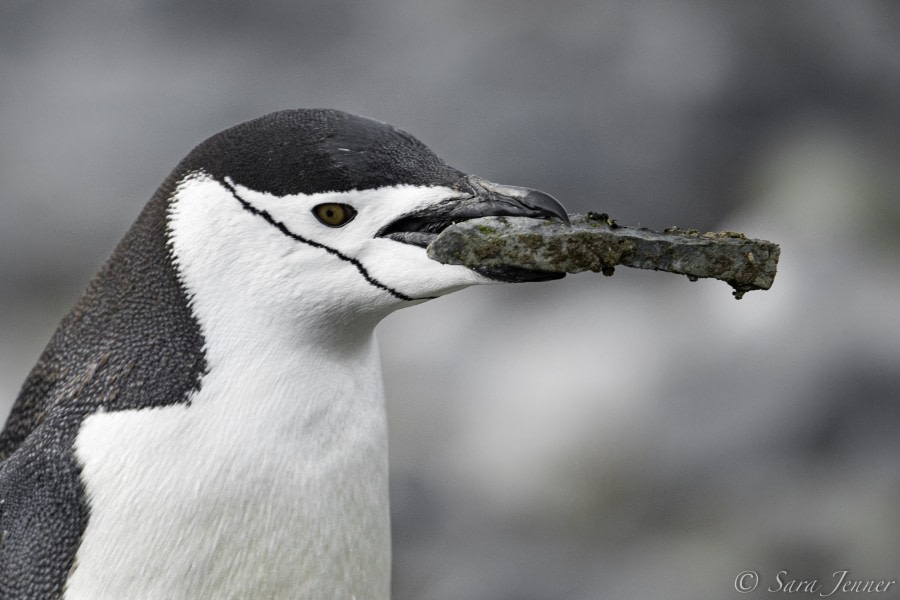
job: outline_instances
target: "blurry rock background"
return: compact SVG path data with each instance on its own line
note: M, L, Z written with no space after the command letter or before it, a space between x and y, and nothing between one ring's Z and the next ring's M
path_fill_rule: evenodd
M392 315L380 328L392 433L396 598L432 600L730 598L738 572L754 568L763 580L752 597L763 597L780 570L828 585L834 571L848 569L857 578L900 579L900 237L900 4L890 1L498 1L204 0L7 0L0 5L0 410L3 414L59 320L170 169L201 139L232 124L284 107L331 106L389 121L411 131L452 164L495 181L535 187L556 195L571 211L602 210L628 225L735 229L782 243L781 269L773 289L735 301L724 284L620 269L612 279L588 274L553 283L478 288Z

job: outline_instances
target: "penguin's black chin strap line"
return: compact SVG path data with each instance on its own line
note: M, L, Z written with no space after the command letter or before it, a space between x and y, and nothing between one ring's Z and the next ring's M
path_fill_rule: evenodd
M231 182L226 180L221 182L246 211L261 218L286 236L296 241L325 251L353 265L367 282L373 286L383 290L402 301L430 300L436 297L413 298L379 281L370 275L367 269L358 259L348 256L334 248L304 237L293 232L283 223L275 219L271 214L264 210L256 207L241 197Z

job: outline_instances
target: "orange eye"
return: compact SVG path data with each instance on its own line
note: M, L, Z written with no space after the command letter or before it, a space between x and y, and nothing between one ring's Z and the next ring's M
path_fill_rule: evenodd
M340 227L351 221L357 214L354 208L345 204L333 203L319 204L313 208L313 213L320 222L330 227Z

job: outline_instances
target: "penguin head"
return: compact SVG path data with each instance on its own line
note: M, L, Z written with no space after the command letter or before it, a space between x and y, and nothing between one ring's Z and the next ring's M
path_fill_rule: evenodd
M482 216L516 216L568 220L564 208L548 194L524 188L498 185L449 167L414 136L387 124L334 110L300 109L273 113L216 134L195 148L174 171L168 183L168 234L172 254L190 294L200 287L216 289L219 294L249 297L239 305L269 305L276 310L339 311L342 306L353 312L384 312L476 284L553 279L562 275L519 270L478 269L442 264L428 258L424 248L449 224Z

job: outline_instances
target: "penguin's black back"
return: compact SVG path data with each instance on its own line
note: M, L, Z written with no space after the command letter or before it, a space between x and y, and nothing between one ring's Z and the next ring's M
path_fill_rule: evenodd
M159 406L187 401L188 392L197 388L205 366L202 336L171 262L164 231L168 196L174 183L170 181L160 189L61 324L23 385L0 439L0 593L0 599L44 600L60 597L90 513L73 448L74 439L84 418L102 408L108 411Z

